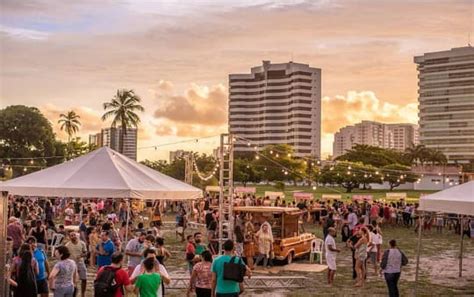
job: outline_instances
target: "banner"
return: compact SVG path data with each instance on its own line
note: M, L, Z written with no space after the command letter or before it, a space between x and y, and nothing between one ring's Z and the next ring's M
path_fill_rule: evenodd
M405 193L386 193L386 198L389 199L399 200L400 199L405 199L407 198L407 194Z
M283 192L275 192L265 191L264 197L265 196L270 198L270 200L274 200L278 197L280 197L282 200L285 196Z
M373 200L373 196L371 195L353 195L352 198L353 201L371 201Z
M312 200L314 197L312 193L299 192L295 192L293 193L293 197L296 203L302 200Z
M205 191L208 192L220 192L220 187L218 186L206 186Z
M329 199L331 199L336 200L334 199L340 200L342 197L342 195L338 194L323 194L322 196L322 200L325 201Z
M235 187L234 189L234 193L244 193L255 194L256 192L256 188L254 187Z

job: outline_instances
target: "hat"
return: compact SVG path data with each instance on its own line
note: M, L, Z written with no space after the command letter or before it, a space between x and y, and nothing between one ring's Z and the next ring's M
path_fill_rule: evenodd
M8 219L9 224L10 223L18 221L16 217L12 216Z

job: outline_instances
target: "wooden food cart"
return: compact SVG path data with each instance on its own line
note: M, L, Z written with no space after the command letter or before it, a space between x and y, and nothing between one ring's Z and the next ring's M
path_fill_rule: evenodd
M286 263L291 264L294 258L301 257L311 252L311 242L316 238L315 234L300 232L300 216L306 212L296 208L258 206L249 206L247 207L234 207L234 213L252 214L252 223L258 224L265 220L271 225L274 242L273 245L273 249L276 260L286 261ZM255 243L255 252L258 253L258 247Z

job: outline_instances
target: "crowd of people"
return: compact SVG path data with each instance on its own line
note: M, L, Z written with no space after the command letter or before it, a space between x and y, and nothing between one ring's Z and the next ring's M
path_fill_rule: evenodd
M179 203L158 203L147 205L129 205L123 201L108 199L95 199L84 201L65 199L28 199L20 197L10 197L7 232L9 268L8 279L13 296L47 296L52 291L55 297L87 296L88 267L97 267L92 290L99 296L123 296L124 292L137 292L144 297L165 295L165 285L172 281L166 267L166 262L171 256L185 258L190 278L189 294L193 293L199 296L214 296L213 293L237 295L243 288L240 282L232 283L223 277L223 266L234 256L243 260L246 276L260 264L265 268L274 265L272 225L264 219L254 220L249 214L236 213L234 230L224 232L233 232L234 241L223 243L224 255L219 255L219 226L220 214L217 207L217 197L208 194L204 199L189 204ZM372 265L375 275L383 273L392 296L397 296L396 285L406 258L396 247L396 241L390 241L390 249L382 251L383 237L382 227L388 228L398 225L417 229L419 225L417 205L401 201L389 203L378 202L304 201L286 203L284 199L257 198L252 194L234 199L235 206L273 206L298 208L302 214L300 220L322 227L328 271L328 285L333 286L336 269L336 256L342 249L336 242L337 233L341 238L341 242L352 251L354 286L364 287L368 268ZM438 233L448 228L470 236L474 228L472 219L461 229L457 217L432 214L423 220L423 229L429 231L434 224ZM185 242L185 252L171 252L166 248L162 232L163 216L167 212L175 214L176 237ZM195 230L186 237L188 222L200 223L205 227L206 233Z

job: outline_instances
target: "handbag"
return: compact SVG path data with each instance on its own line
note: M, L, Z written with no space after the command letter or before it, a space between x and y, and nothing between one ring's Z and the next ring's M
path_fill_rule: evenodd
M236 264L235 259L238 257L233 256L230 260L229 262L224 263L223 275L223 279L225 280L229 280L239 282L239 283L243 282L246 271L246 267L243 263L241 258L238 258L238 262Z

